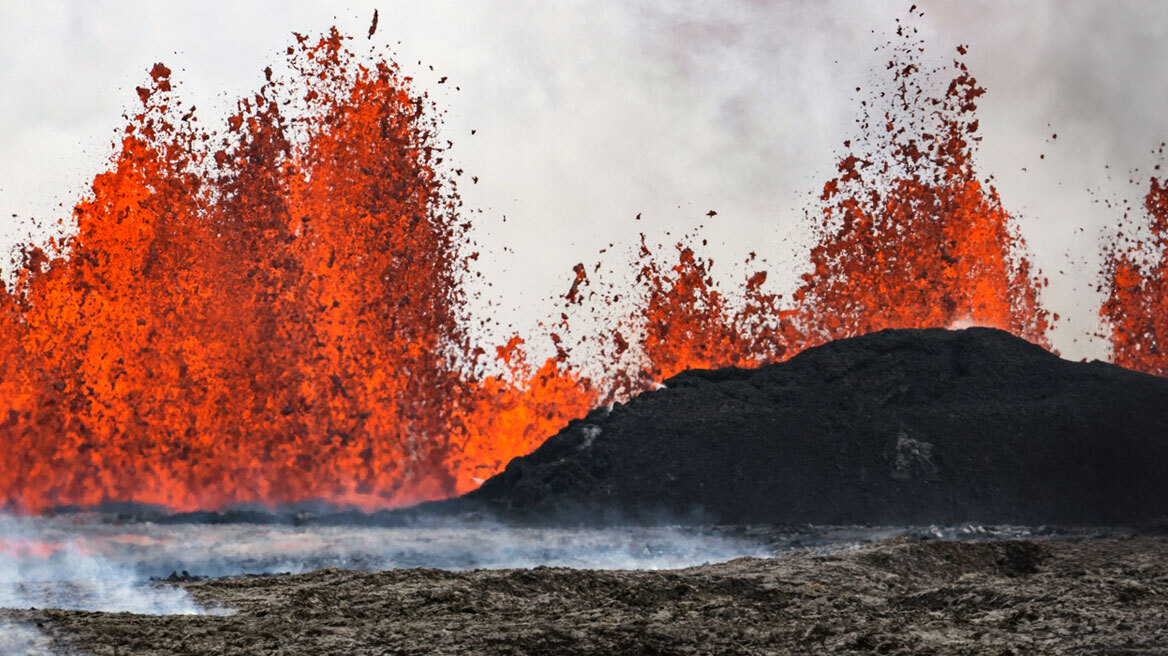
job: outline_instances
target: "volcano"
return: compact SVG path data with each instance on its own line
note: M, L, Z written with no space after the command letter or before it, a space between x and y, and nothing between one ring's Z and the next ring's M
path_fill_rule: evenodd
M808 349L786 362L750 369L690 370L669 379L658 389L576 419L530 454L511 460L506 469L460 499L423 505L422 512L481 513L516 522L615 522L881 524L954 524L964 522L1083 525L1133 525L1158 521L1168 510L1168 380L1101 362L1071 362L999 329L889 329Z

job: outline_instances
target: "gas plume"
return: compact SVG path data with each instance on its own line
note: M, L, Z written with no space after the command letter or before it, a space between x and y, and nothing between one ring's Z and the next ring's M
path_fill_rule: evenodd
M104 541L75 522L65 532L58 526L33 518L16 518L0 516L0 586L0 608L25 609L32 607L146 614L194 614L231 612L224 609L207 609L198 604L181 588L151 585L146 574L140 571L140 563L118 558L120 552L110 547L117 545L117 541Z

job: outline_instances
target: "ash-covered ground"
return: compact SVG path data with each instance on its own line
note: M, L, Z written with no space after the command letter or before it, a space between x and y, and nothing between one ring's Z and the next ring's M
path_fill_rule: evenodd
M1168 538L1124 535L941 540L926 537L928 531L843 549L795 548L776 558L738 558L722 563L667 570L572 569L564 568L446 570L410 568L376 572L328 569L301 574L226 577L200 581L153 584L152 589L181 592L203 608L231 609L229 613L172 615L29 609L0 611L0 646L17 648L5 653L118 655L207 654L796 654L820 652L910 654L1162 654L1168 644Z
M636 526L531 528L479 523L384 527L363 525L135 522L96 513L0 520L0 654L22 656L129 656L139 654L521 654L1044 653L1156 654L1168 638L1168 539L1119 529L991 526L919 527Z

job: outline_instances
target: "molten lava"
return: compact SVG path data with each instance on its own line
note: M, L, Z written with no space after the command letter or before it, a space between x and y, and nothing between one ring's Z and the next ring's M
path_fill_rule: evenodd
M865 118L858 150L845 156L821 197L818 243L793 305L765 289L767 271L750 272L741 290L723 294L712 275L713 261L679 242L676 264L664 265L643 241L635 257L636 289L590 293L587 270L579 264L566 299L570 308L598 298L627 311L609 319L598 340L604 376L593 382L578 372L566 344L580 341L566 312L550 337L558 353L542 363L531 362L520 335L496 349L494 363L469 338L464 276L471 258L455 182L446 172L433 106L388 59L367 62L353 56L336 30L316 41L300 36L287 53L287 73L265 71L268 82L241 103L224 130L204 130L171 89L171 70L156 64L110 166L72 213L71 237L23 250L13 283L0 293L0 507L31 513L55 506L133 501L183 510L319 499L371 509L464 493L598 402L627 398L688 367L749 366L784 359L813 343L886 327L944 326L965 322L998 326L1044 344L1047 318L1019 238L995 191L978 180L972 166L975 100L983 93L963 65L939 97L923 92L915 48L901 48L893 62L896 100L878 122Z
M152 85L138 90L143 109L129 119L118 154L73 213L77 231L68 241L25 250L14 287L0 298L0 407L5 412L0 423L0 499L20 511L130 499L180 509L214 508L240 502L276 503L318 498L372 509L463 492L594 403L594 394L553 361L537 369L513 368L508 378L477 376L479 354L464 335L463 237L454 182L441 175L442 153L426 96L415 95L392 63L358 63L336 30L316 42L300 36L288 52L289 75L284 80L267 69L268 84L240 103L225 132L204 132L171 93L171 71L159 63L151 70Z
M1137 238L1135 226L1128 225L1128 230L1121 241L1111 244L1105 249L1104 288L1109 295L1100 312L1109 327L1113 361L1122 366L1162 376L1168 376L1168 179L1152 177L1144 201L1147 221L1143 238Z
M910 44L900 47L888 65L894 83L883 104L880 97L866 102L860 139L837 164L839 175L826 183L820 197L819 242L811 251L812 270L803 275L803 284L795 294L810 344L887 328L948 327L965 324L998 327L1045 346L1049 315L1039 304L1039 290L1046 283L1033 276L1023 242L995 189L979 180L972 164L977 129L976 101L984 92L961 60L954 61L955 74L942 94L929 93L917 50Z
M976 101L984 92L962 61L956 59L948 84L933 92L929 88L945 70L922 71L920 45L904 30L887 68L892 72L891 91L878 91L863 101L860 138L844 143L850 150L838 160L838 176L826 182L813 215L819 238L810 253L811 267L789 306L777 295L763 292L767 271L753 272L732 303L710 274L711 262L685 243L677 244L678 264L663 268L643 242L638 253L637 304L608 331L604 360L620 364L605 378L606 398L625 398L686 368L746 367L784 359L809 346L882 329L980 325L1001 328L1046 347L1049 315L1038 300L1045 281L1034 276L1021 237L994 188L979 180L973 165L977 129ZM612 307L622 294L610 286L599 297ZM582 266L568 301L579 302Z

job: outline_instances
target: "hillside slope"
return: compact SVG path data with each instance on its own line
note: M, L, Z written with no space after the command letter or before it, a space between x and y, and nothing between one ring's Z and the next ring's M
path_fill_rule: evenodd
M973 328L962 330L888 330L811 348L788 361L752 370L687 371L664 382L664 387L573 422L529 455L512 460L505 470L460 499L428 505L418 511L483 513L518 522L669 522L870 524L991 523L1104 525L1154 522L1168 515L1168 380L1098 362L1072 363L997 329Z

